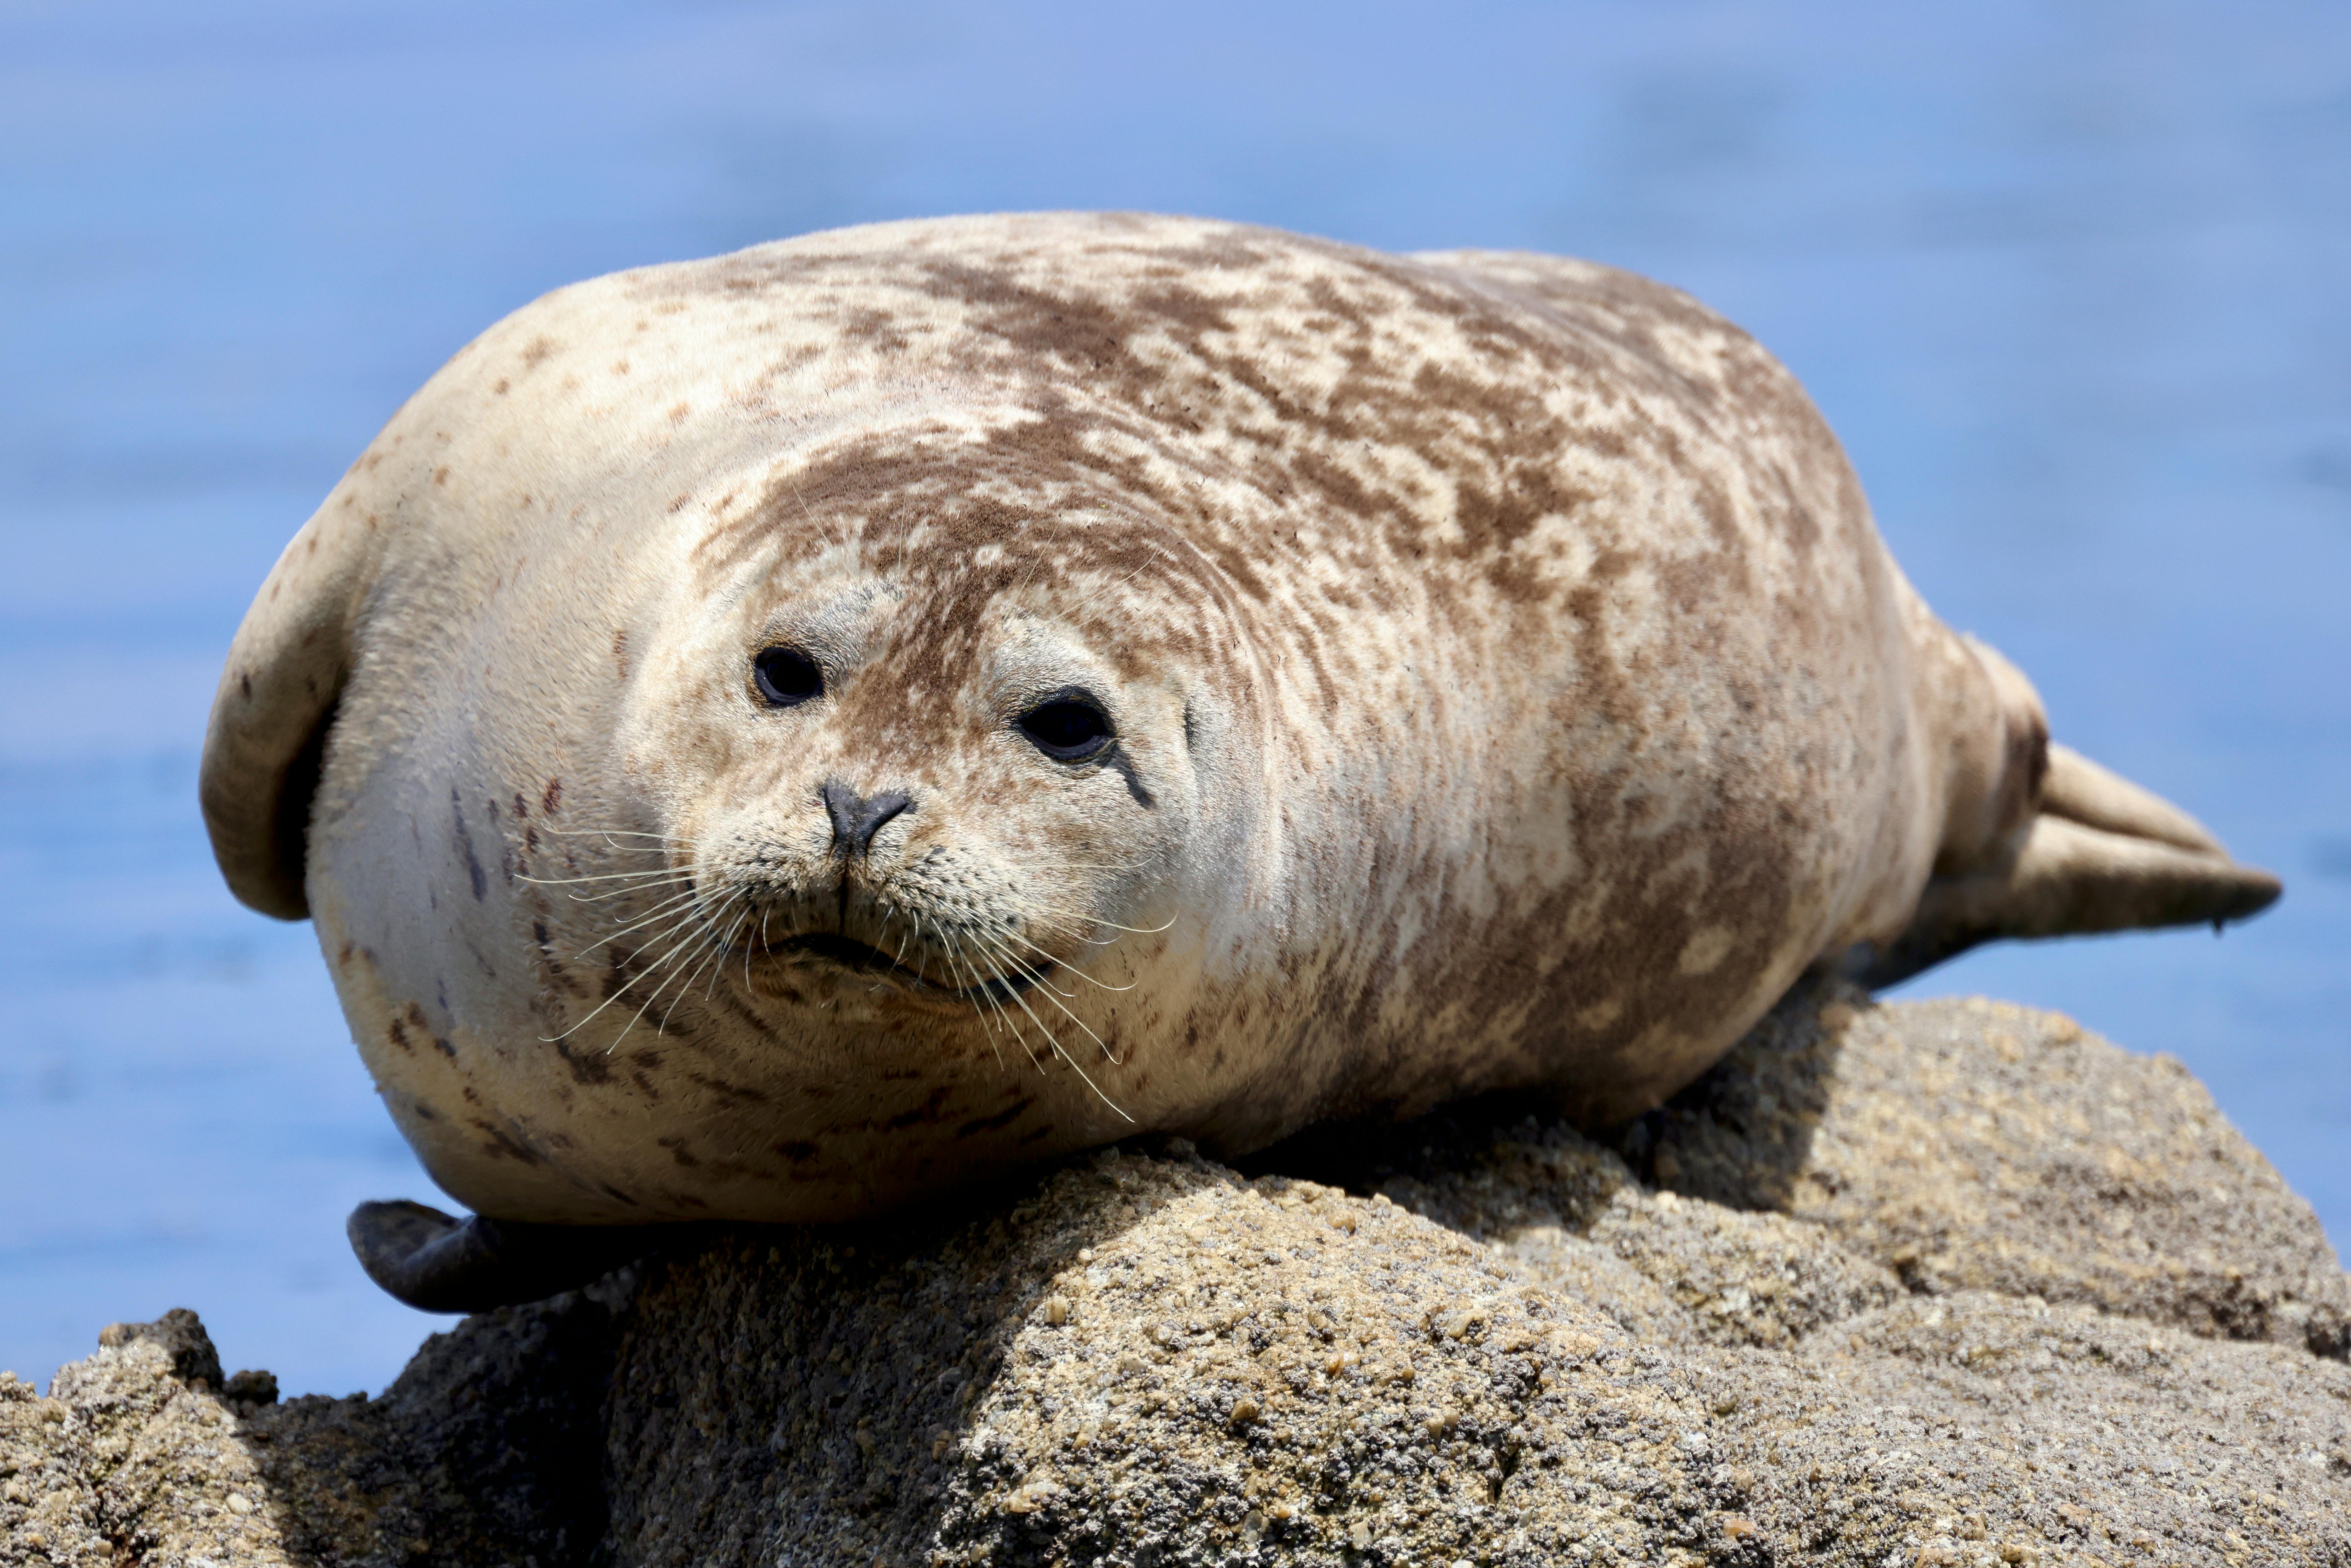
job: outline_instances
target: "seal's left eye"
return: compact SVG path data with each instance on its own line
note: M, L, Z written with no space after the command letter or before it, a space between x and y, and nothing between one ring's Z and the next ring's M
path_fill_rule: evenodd
M772 647L762 650L753 658L754 681L763 699L775 706L793 706L810 700L823 693L823 675L818 666L805 655L789 648Z
M1060 694L1021 714L1018 722L1022 731L1040 750L1060 761L1079 761L1094 757L1109 745L1113 736L1108 718L1088 694L1080 693Z

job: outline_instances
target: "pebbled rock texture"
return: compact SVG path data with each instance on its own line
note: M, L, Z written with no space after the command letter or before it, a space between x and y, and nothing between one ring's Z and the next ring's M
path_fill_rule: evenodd
M42 1396L0 1379L0 1563L638 1564L2351 1564L2351 1290L2314 1219L2175 1061L2130 1056L2060 1018L1978 1001L1884 1005L1827 984L1801 989L1699 1085L1604 1141L1491 1102L1398 1129L1324 1131L1228 1170L1176 1145L1106 1150L947 1214L860 1228L699 1233L587 1291L472 1319L432 1341L381 1398L276 1400L266 1373L226 1378L193 1314L111 1329Z

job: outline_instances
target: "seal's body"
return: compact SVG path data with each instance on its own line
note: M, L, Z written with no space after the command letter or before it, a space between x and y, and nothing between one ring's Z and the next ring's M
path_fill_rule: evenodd
M231 886L256 908L314 919L355 1036L400 1127L448 1192L502 1221L846 1218L992 1169L1155 1128L1238 1154L1323 1117L1406 1114L1485 1089L1538 1089L1588 1123L1639 1113L1700 1072L1813 962L1853 951L1893 975L1986 937L2239 917L2276 895L2179 812L2048 743L2032 688L1999 657L1936 622L1889 560L1841 449L1789 373L1732 326L1662 286L1579 261L1473 252L1401 258L1253 228L1123 215L1046 215L883 225L610 277L549 295L470 344L403 408L286 550L230 653L204 765L206 817Z

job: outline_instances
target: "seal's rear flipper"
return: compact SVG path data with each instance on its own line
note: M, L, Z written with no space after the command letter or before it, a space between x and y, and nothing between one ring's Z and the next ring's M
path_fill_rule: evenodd
M2235 862L2202 826L2172 805L2062 746L2051 744L2035 815L1986 862L1929 881L1910 926L1884 949L1856 949L1843 966L1855 977L1873 988L1891 985L1987 940L2095 933L2242 920L2270 905L2283 891L2275 876Z
M463 1220L422 1204L402 1200L362 1202L347 1221L347 1235L368 1276L395 1299L425 1312L470 1312L539 1300L587 1284L650 1249L655 1243L648 1227L573 1227L494 1220L476 1216Z

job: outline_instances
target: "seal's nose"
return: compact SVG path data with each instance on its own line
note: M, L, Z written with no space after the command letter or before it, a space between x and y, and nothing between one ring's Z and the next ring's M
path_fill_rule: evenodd
M910 798L903 792L889 791L868 798L860 797L849 785L829 780L818 791L833 824L833 846L845 855L862 857L867 853L872 837L884 823L911 807Z

